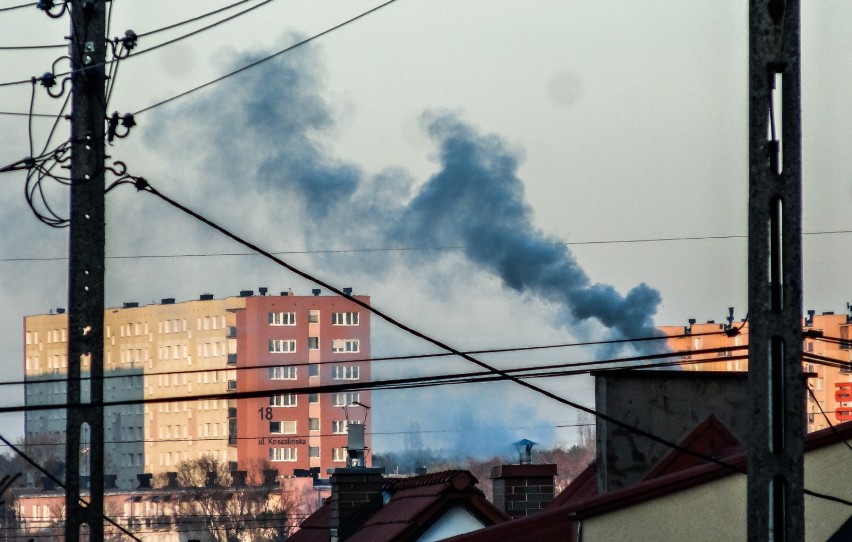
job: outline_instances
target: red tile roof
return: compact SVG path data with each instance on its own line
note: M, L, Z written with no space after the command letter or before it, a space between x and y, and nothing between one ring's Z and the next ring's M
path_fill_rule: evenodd
M537 514L450 538L443 542L506 542L520 540L534 540L538 542L576 542L577 524L574 520L606 513L734 474L731 469L714 463L691 464L677 453L673 452L661 461L655 477L645 479L631 486L587 498L580 497L589 491L589 482L597 477L594 463L554 500L554 505ZM700 448L712 444L718 455L728 464L742 469L746 468L746 452L743 446L731 447L726 429L718 430L717 421L708 420L697 427L685 440L684 447L690 442ZM806 435L804 443L806 452L843 441L852 438L852 421Z
M387 479L382 490L389 494L390 500L365 520L359 529L347 538L345 542L384 542L413 540L424 532L448 510L455 506L461 506L477 518L485 525L490 525L508 520L508 516L488 501L481 490L476 487L478 481L470 472L463 470L451 470L407 478ZM290 538L290 542L328 542L331 517L331 506L328 500L319 510L310 516L300 525L300 529Z

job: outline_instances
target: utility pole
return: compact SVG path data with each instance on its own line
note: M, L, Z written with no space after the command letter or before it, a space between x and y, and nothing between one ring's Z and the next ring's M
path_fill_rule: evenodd
M70 0L71 23L70 50L72 71L70 224L69 233L69 289L68 296L69 318L66 460L66 500L65 541L78 542L81 537L81 526L88 525L88 540L99 541L104 539L103 512L104 473L103 376L103 334L105 223L104 184L105 136L105 61L106 55L105 0ZM89 496L85 505L81 501L80 472L82 464L90 475ZM89 380L81 380L81 373L88 369Z
M749 350L750 430L748 448L748 541L753 542L794 542L804 540L803 443L805 428L805 380L802 369L802 273L801 218L802 214L800 52L800 0L750 0L749 23L749 234L748 265L750 337Z

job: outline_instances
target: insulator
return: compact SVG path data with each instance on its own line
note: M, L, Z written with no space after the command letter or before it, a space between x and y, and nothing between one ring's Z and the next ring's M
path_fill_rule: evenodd
M127 30L125 33L125 37L122 39L125 49L130 50L136 47L138 38L137 34L132 30Z
M40 79L41 83L40 84L44 87L48 89L56 85L56 78L54 74L50 72L45 72Z

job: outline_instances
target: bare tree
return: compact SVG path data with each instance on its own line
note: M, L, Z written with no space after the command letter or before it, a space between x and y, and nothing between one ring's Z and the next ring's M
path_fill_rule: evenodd
M182 501L177 511L177 522L189 528L204 531L216 542L279 542L287 539L294 528L295 521L293 516L297 509L297 500L291 488L265 484L262 474L264 465L259 465L248 473L244 485L240 477L229 472L225 463L210 455L198 459L182 462L177 468L179 482L184 486L188 486L191 499ZM236 477L239 485L232 484Z

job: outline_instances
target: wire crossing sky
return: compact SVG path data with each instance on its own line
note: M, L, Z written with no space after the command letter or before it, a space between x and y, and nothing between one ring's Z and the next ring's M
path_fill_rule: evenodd
M535 265L509 270L505 255L521 255L520 245L493 240L501 228L510 230L502 203L513 202L528 231L544 240L519 260L529 264L563 242L587 281L624 300L641 284L646 315L626 320L645 325L684 325L689 318L722 320L729 305L745 317L745 251L746 175L746 7L737 2L674 4L652 0L639 6L602 2L489 3L470 1L398 2L271 61L272 69L247 72L140 115L130 137L113 143L107 152L154 179L175 179L159 189L268 248L291 252L295 263L367 295L403 320L467 351L500 345L560 343L610 338L595 317L585 319L560 300L564 289L525 290ZM193 223L141 204L133 194L110 195L108 225L108 303L193 298L204 290L223 296L260 286L306 293L308 285L254 258L221 256L237 251ZM310 1L272 2L218 26L123 62L112 84L110 111L138 112L379 6L381 2L331 0L320 13ZM831 0L803 7L805 231L848 232L852 183L845 163L849 108L844 91L852 78L852 67L836 62L852 45L843 24L852 10L846 3ZM17 311L3 316L5 359L0 380L21 379L21 317L66 306L64 262L23 258L63 258L67 251L64 232L49 231L33 218L24 200L24 173L2 173L1 218L6 235L0 243L0 296ZM139 50L192 32L262 2L138 3L114 1L110 35L161 29L231 5L220 13L140 40ZM805 237L806 308L842 312L852 296L844 234ZM510 198L495 201L492 181L463 192L458 173L441 178L441 171L462 171L447 149L452 137L435 133L434 119L451 119L474 136L480 149L501 149L500 153L480 154L480 172L511 171ZM26 85L0 87L0 111L26 114L30 104L30 77L40 77L64 51L58 49L4 50L4 81L27 81ZM60 44L67 31L67 20L50 20L33 7L0 11L0 46ZM571 432L531 435L502 430L522 424L467 415L491 410L486 396L462 394L451 420L510 442L527 437L540 442L571 441ZM27 157L27 116L0 115L0 165ZM446 399L439 390L424 390L411 395L382 391L376 396L407 420L423 418L416 405ZM377 327L372 353L389 356L418 350L409 339ZM566 419L564 414L513 392L518 418ZM592 397L589 380L574 376L550 384L588 405ZM58 115L62 105L37 87L33 112ZM43 182L44 196L61 215L65 188ZM41 150L53 123L33 118L34 145ZM493 361L506 368L526 365L522 356L505 353ZM429 371L454 372L452 362L429 360ZM141 258L137 255L209 254L196 258ZM67 137L67 124L60 118L53 145ZM388 363L387 377L406 376L406 368ZM424 190L441 185L444 200ZM612 302L613 317L627 310ZM462 444L443 439L436 447Z

